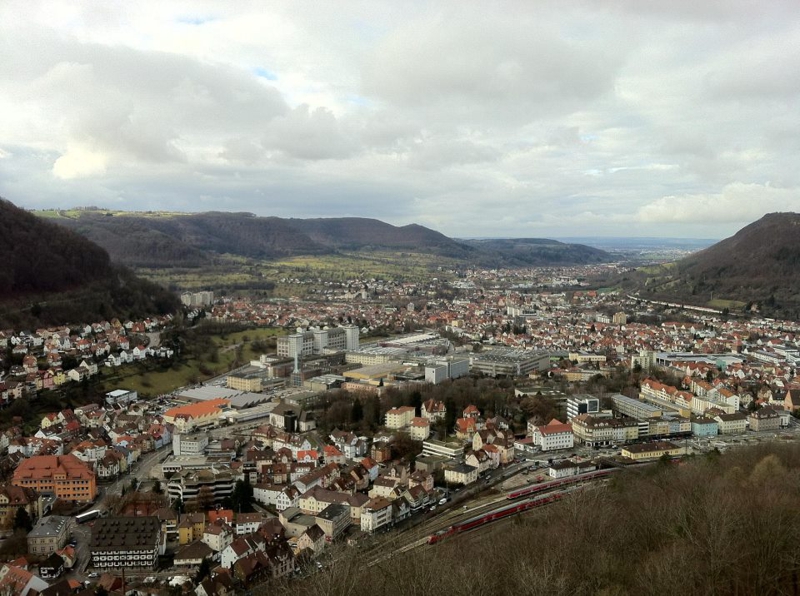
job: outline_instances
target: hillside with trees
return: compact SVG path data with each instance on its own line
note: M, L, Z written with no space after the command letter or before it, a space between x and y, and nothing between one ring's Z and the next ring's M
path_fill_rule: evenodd
M800 315L800 213L771 213L742 229L734 235L675 263L659 267L649 267L627 274L621 285L628 290L639 291L641 297L684 302L688 304L722 307L726 301L733 301L734 305L728 309L732 311L756 310L773 317L792 318Z
M393 552L391 537L370 547L366 555L345 546L333 566L303 581L270 587L270 594L287 595L398 596L519 594L556 596L591 595L640 596L752 594L766 595L797 594L800 589L800 555L797 548L800 538L800 445L768 444L732 453L690 457L679 465L663 461L649 467L621 472L604 488L590 488L563 496L561 503L430 546L375 561L375 552Z
M107 252L81 235L28 213L5 200L0 199L0 320L0 328L20 328L54 324L91 322L114 317L133 318L175 312L179 306L178 298L159 285L141 279L124 267L113 264Z

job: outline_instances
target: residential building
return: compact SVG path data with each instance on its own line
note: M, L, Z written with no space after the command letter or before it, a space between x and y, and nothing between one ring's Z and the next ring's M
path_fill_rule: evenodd
M5 529L12 527L19 508L25 509L28 515L31 520L41 516L41 497L36 491L30 488L11 485L0 485L0 528Z
M410 406L404 406L390 409L386 414L386 427L389 429L402 429L410 425L415 415L415 408Z
M69 537L69 524L70 520L68 517L51 515L39 519L36 524L27 536L28 552L34 555L43 556L49 555L64 547Z
M731 434L741 434L747 431L747 416L742 413L734 413L732 414L721 414L714 417L718 424L720 434L726 435Z
M478 477L478 468L464 463L457 463L444 466L445 481L452 484L457 484L466 485L477 481Z
M781 426L781 417L776 409L766 406L749 414L749 426L750 430L757 432L778 430Z
M373 533L379 529L392 523L392 502L382 497L376 497L368 501L364 506L361 514L360 523L361 530L368 533Z
M332 541L346 530L351 523L350 506L343 504L330 504L315 516L317 525L322 529L325 536L328 541Z

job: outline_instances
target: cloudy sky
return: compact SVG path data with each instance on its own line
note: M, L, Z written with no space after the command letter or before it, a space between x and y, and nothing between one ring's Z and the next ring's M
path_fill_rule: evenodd
M0 195L27 209L92 205L129 210L242 211L286 217L366 216L396 224L421 223L453 236L653 236L721 238L771 211L800 211L800 12L796 0L615 0L499 2L395 1L336 2L60 1L4 0L0 5Z

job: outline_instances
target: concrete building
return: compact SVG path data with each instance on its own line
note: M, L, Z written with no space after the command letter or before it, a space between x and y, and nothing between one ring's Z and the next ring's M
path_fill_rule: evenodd
M232 494L235 482L231 469L227 466L213 466L208 469L188 470L182 470L170 479L167 485L167 491L171 501L181 499L185 504L194 503L202 505L205 500L207 506L211 506L215 503L219 503L226 497Z
M454 458L461 458L464 454L464 444L458 441L448 442L437 440L432 440L430 439L423 442L423 455L436 456L440 456L453 459Z
M547 370L550 366L550 355L546 352L537 352L529 350L519 350L503 348L499 348L478 353L473 353L470 359L470 371L479 372L493 377L504 376L526 376L532 373Z
M620 394L616 394L611 397L614 404L614 408L622 414L628 416L639 419L662 417L662 410L655 406L640 400L630 398Z
M469 359L462 357L458 358L450 356L450 357L436 359L431 363L425 366L425 381L432 384L438 384L446 380L459 378L469 374L470 366Z
M600 412L600 399L595 397L586 395L578 395L567 398L567 419L571 420L580 414L586 414L595 415Z
M189 457L199 457L203 456L209 443L209 437L207 433L187 434L183 434L177 433L173 435L172 447L174 456Z
M304 357L334 351L354 351L359 349L359 327L352 325L342 326L342 327L315 329L303 332L299 332L277 338L277 356L282 357Z

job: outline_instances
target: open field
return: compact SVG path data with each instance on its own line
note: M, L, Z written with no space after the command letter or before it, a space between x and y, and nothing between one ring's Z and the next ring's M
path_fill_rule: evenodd
M208 355L198 358L188 358L165 369L144 370L144 364L130 364L114 370L101 367L102 381L108 391L120 388L135 390L143 397L151 397L169 393L180 387L198 383L231 370L238 360L240 365L256 359L260 356L261 352L252 348L253 341L269 341L286 332L282 329L274 328L261 328L244 330L222 335L209 336L217 349L214 356ZM239 347L241 351L237 354Z
M746 302L734 300L716 299L711 300L707 303L707 307L721 309L727 308L732 311L736 310L740 310L744 308L747 304Z
M434 277L445 279L449 277L448 273L437 269L452 264L450 260L444 258L405 252L377 252L297 257L276 261L259 260L229 255L218 255L216 262L201 268L137 268L135 273L175 291L182 290L195 290L213 287L222 291L264 291L275 297L287 297L323 287L324 282L343 282L349 279L368 278L387 278L403 281L424 281ZM317 283L299 285L280 280L300 279L304 280L316 277Z

